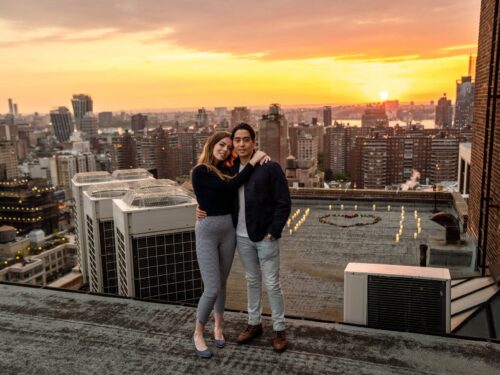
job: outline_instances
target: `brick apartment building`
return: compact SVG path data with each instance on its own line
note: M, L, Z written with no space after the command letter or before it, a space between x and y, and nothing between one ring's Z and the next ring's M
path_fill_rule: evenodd
M482 265L500 263L500 134L500 106L498 105L499 45L498 40L500 31L498 2L491 0L482 0L481 7L477 63L476 68L476 80L472 129L473 127L473 138L471 154L471 174L469 204L469 230L478 240L479 258ZM498 89L496 94L494 88Z

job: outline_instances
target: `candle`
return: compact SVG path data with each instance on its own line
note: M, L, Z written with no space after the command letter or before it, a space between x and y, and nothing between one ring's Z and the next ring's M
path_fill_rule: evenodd
M344 210L344 206L345 205L341 204L341 210Z
M293 233L293 229L290 229L289 232L290 235L294 234Z
M387 205L387 211L390 211L391 209L391 205Z
M414 239L417 239L417 232L415 232L414 235Z
M356 205L355 205L354 208L356 211L358 206Z
M332 205L329 205L329 210L333 209L332 208Z
M399 234L396 234L396 242L399 242L400 236Z
M372 206L374 212L376 209L376 205L374 204Z

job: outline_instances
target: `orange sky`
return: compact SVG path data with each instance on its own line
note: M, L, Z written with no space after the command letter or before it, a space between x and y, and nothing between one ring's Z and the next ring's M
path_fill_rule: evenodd
M94 111L254 105L266 105L276 102L286 105L359 103L379 100L379 91L388 91L390 99L424 101L437 100L445 91L451 99L455 97L455 81L467 73L469 53L476 53L480 0L409 0L404 2L360 0L343 1L333 0L271 0L263 3L247 0L185 0L181 1L125 0L106 1L2 0L0 4L0 113L7 113L7 98L12 97L22 113L37 111L44 113L57 106L69 106L72 93L88 93L94 98Z

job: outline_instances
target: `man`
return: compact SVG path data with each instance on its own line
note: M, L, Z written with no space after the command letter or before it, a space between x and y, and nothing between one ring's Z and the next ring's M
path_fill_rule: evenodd
M238 344L248 343L263 333L261 322L261 314L262 280L266 288L272 313L273 331L273 347L275 351L282 352L286 349L288 341L284 318L284 301L279 278L280 253L279 248L279 239L290 213L291 203L287 180L279 164L271 161L262 165L257 164L254 171L247 182L239 190L237 208L233 216L236 227L238 253L246 273L248 308L248 324L245 330L241 332L237 339ZM232 130L233 147L238 156L233 167L233 173L238 173L252 157L255 146L255 132L249 124L241 123Z

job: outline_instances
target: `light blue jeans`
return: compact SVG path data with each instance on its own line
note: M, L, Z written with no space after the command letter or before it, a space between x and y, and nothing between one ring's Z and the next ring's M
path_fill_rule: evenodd
M248 324L253 325L258 325L261 321L261 314L262 310L261 303L261 285L263 281L266 288L272 313L273 330L277 331L281 331L285 329L284 309L284 300L281 288L279 274L280 259L279 244L279 240L270 241L266 240L255 242L246 237L237 236L237 247L239 256L246 273L248 306Z

